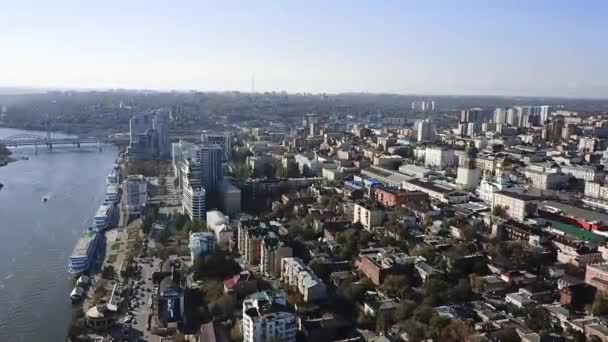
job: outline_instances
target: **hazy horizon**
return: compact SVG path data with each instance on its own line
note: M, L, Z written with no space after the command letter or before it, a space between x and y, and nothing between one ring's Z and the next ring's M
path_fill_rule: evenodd
M254 74L256 92L273 91L295 93L361 93L450 96L502 96L608 98L608 48L602 42L608 31L605 20L608 4L600 1L577 3L550 1L496 3L480 1L430 1L422 3L343 1L332 2L330 7L319 1L250 4L241 0L229 3L132 1L126 3L114 0L90 4L61 0L50 3L35 0L4 4L0 19L6 29L0 31L3 54L0 58L0 86L20 88L169 90L188 91L252 91L251 79Z

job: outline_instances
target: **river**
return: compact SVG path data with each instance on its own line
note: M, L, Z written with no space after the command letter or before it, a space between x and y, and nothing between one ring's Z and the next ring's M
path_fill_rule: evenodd
M70 277L66 270L67 260L83 229L90 223L97 208L105 197L105 176L112 167L117 155L117 148L106 144L100 152L96 146L83 146L79 148L68 146L57 146L52 150L40 146L36 154L33 148L19 148L14 151L14 157L28 156L29 160L18 160L0 168L0 183L4 183L4 188L0 190L0 341L6 342L47 341L64 341L72 312L69 294L71 290ZM44 137L44 133L0 128L0 139L17 134L34 133ZM40 199L45 196L50 199L45 203ZM53 138L65 136L61 134L53 134Z

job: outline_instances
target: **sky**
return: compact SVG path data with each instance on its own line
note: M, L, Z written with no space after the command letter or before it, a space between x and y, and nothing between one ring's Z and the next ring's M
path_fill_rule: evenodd
M76 88L131 88L217 91L228 90L251 91L253 77L255 91L276 91L326 93L353 92L420 94L564 96L575 97L608 97L608 1L517 0L375 1L311 0L303 1L105 0L101 1L63 0L7 0L0 3L0 86Z

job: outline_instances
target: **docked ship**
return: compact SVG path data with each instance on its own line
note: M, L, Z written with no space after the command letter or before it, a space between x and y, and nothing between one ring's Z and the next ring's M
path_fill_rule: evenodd
M114 209L114 204L108 203L106 202L99 207L94 217L94 229L100 232L105 230L108 228L111 221Z
M77 276L89 270L90 266L94 263L98 250L101 244L101 234L92 228L88 228L83 234L76 244L76 245L68 261L68 271Z
M118 166L115 166L108 174L106 179L106 183L107 185L118 184L120 183L120 175L118 171Z
M105 203L110 204L114 204L118 202L120 194L119 188L117 184L109 184L107 187L106 192L106 196Z

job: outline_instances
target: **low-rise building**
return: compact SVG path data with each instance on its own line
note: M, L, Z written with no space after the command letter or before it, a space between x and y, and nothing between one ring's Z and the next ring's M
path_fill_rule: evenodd
M554 239L552 242L557 250L557 261L562 263L569 264L579 267L584 267L587 265L604 261L603 260L602 254L595 249L590 248L583 244L576 241L572 241L567 239Z
M360 203L354 203L353 219L353 223L359 222L365 229L369 230L376 226L382 225L385 215L385 211L381 208L376 206Z
M281 259L292 256L292 249L288 246L273 232L269 232L267 236L262 240L261 247L261 269L262 273L268 276L273 276L280 277L281 273Z
M285 296L266 292L260 292L251 296L243 302L243 307L242 334L244 342L263 342L267 341L296 342L297 324L296 316L288 311L286 307L287 303Z
M561 171L565 174L570 175L575 178L584 180L585 181L596 182L600 181L604 178L605 174L604 174L603 170L599 170L598 167L589 165L565 165L561 167Z
M196 232L189 235L189 246L191 257L192 263L198 257L205 256L211 254L215 252L216 241L214 233L210 232Z
M585 283L595 287L599 291L605 294L608 294L608 264L602 263L604 264L589 264L586 266L585 279Z
M399 172L411 177L422 179L426 178L434 174L434 171L431 170L420 166L418 166L411 164L407 164L399 167Z
M326 287L322 280L307 266L303 262L300 258L288 257L281 260L282 265L281 276L281 280L285 283L296 288L303 298L304 302L310 302L324 299L326 296Z
M498 192L494 194L493 206L499 206L505 209L508 216L519 221L524 221L529 216L534 214L537 209L537 204L534 198L524 195L511 192Z
M526 169L524 172L525 176L529 181L532 188L543 190L557 190L565 188L567 186L570 176L566 174L560 172L540 171L533 169Z
M413 257L409 256L398 249L388 247L390 248L378 248L368 249L360 251L359 258L357 265L358 269L377 286L381 285L386 277L387 275L408 272L413 272L414 264L419 260L418 257Z
M426 193L430 198L444 203L453 204L465 203L469 201L469 194L465 192L456 190L431 182L427 182L415 179L402 182L402 188L411 191L420 191Z
M425 166L430 167L435 167L441 169L448 167L452 167L457 165L458 161L458 157L454 154L454 150L441 147L427 147L425 153Z
M387 207L394 207L409 202L418 202L427 201L429 198L428 194L420 191L409 191L402 189L398 189L386 187L377 187L374 192L374 194L376 201Z

